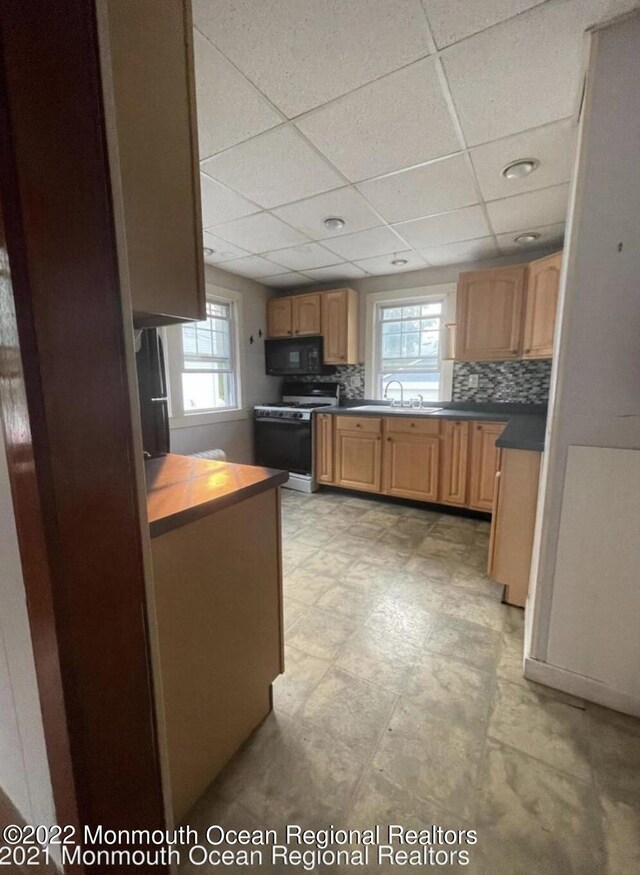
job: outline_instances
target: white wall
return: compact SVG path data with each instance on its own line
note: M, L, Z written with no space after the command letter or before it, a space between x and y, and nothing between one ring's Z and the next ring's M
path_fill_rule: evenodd
M35 670L22 574L8 474L3 434L0 428L0 741L0 786L26 821L33 824L55 824L55 814Z
M640 497L620 485L640 482L640 179L638 168L640 142L640 15L636 14L594 34L579 154L570 215L556 348L541 502L542 513L537 539L526 674L608 705L640 714L640 575ZM597 561L584 563L585 533L596 540ZM604 482L597 469L604 465L609 472ZM602 449L585 452L582 447Z
M245 418L205 425L171 429L171 450L177 453L192 453L220 447L226 452L230 462L253 463L253 446L251 410L256 403L279 399L281 379L265 376L264 349L264 340L266 336L266 301L275 293L261 284L214 267L206 265L205 282L237 292L242 296L243 322L240 339L243 403L246 414ZM248 341L252 335L254 339L253 345ZM262 339L257 335L261 329Z

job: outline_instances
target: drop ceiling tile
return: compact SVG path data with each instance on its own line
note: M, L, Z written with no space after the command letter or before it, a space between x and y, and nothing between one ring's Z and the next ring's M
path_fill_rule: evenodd
M274 262L292 270L304 270L323 267L335 264L340 260L338 256L317 243L307 243L293 247L267 253L267 257Z
M593 18L593 0L581 2L544 3L525 13L459 43L443 52L442 59L453 98L469 145L476 145L574 114L577 108L577 95L583 67L583 31Z
M298 245L307 242L306 237L296 230L290 228L278 219L267 213L261 213L214 227L215 234L223 239L254 253L260 253L285 247Z
M497 257L500 253L493 237L479 239L450 244L443 246L421 250L421 253L430 264L434 266L448 265Z
M204 256L205 262L212 264L220 263L235 258L250 254L245 250L207 232L203 233L203 246L214 250L213 254Z
M278 270L278 266L259 256L253 255L244 257L224 262L223 267L224 270L247 277L257 279L272 275Z
M412 246L416 249L434 248L446 244L489 236L491 232L482 209L478 204L458 210L429 217L398 224L394 226L398 233Z
M325 241L325 245L346 260L354 260L397 252L407 248L403 241L387 226L380 227Z
M199 148L200 159L205 158L262 132L282 122L282 118L263 96L229 62L199 30L194 30L195 77Z
M353 187L345 187L294 203L275 208L272 213L314 239L321 239L353 233L381 225L382 221L365 200ZM324 219L331 216L343 218L346 222L343 229L328 229L323 224Z
M479 146L471 150L471 157L483 196L487 200L493 200L562 183L570 179L575 159L577 129L572 119L567 119L543 127L530 130L490 143ZM535 158L540 164L533 173L520 179L510 180L503 177L501 171L509 163L524 158Z
M427 54L427 26L420 0L351 0L329 4L310 0L193 0L194 22L223 52L235 64L290 118L401 67Z
M203 162L202 167L205 172L267 208L277 206L317 194L343 185L344 181L304 140L293 127L281 126L231 148Z
M285 273L269 276L262 278L261 282L268 287L281 288L295 288L310 284L310 279L302 274L294 272Z
M230 190L204 174L200 174L200 178L203 228L226 222L258 212L260 208L243 197Z
M457 151L460 145L437 75L434 60L427 58L351 93L296 121L296 125L351 182L396 170Z
M458 155L419 167L361 183L356 187L389 223L394 223L448 211L477 203L479 199L473 173L466 155Z
M366 276L366 271L350 263L342 263L335 266L318 268L305 271L306 275L318 282L340 282L350 279L356 279Z
M442 48L467 37L480 32L502 21L512 17L545 1L543 0L474 0L470 2L451 2L451 0L422 0L437 47Z
M497 239L500 250L504 254L510 254L514 252L529 252L534 249L542 247L546 247L557 244L559 249L563 242L565 227L564 223L551 224L553 225L528 228L527 230L537 233L541 236L536 240L534 244L524 246L515 242L514 238L518 234L513 232L498 235Z
M527 230L531 227L559 223L565 220L568 204L569 184L561 184L550 188L534 191L487 203L487 211L494 231L498 234L513 231Z
M406 265L394 265L390 262L395 258L395 254L374 257L356 261L357 265L364 269L372 275L384 275L422 269L428 266L426 261L419 253L412 251L403 251L397 253L397 258L406 260Z

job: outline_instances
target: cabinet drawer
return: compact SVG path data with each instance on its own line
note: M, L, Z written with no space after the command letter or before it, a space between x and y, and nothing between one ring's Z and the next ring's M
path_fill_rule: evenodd
M336 416L336 429L339 431L358 431L358 432L379 434L381 431L382 422L381 418L371 417L341 416Z
M389 417L385 417L385 425L387 433L411 434L415 434L436 436L440 434L440 420L418 417L414 418L403 416Z

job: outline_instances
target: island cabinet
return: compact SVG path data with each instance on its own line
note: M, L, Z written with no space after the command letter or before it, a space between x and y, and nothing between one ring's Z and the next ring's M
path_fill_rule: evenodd
M386 417L384 421L383 486L384 494L410 499L432 502L438 501L438 473L440 445L440 422L436 420L415 419Z
M522 357L527 359L548 358L552 356L559 291L559 282L562 259L562 251L530 263L528 269L523 338L523 348Z
M100 0L96 7L99 36L105 114L116 229L122 281L130 290L135 325L139 328L205 318L204 271L197 143L191 9L190 0Z
M499 469L500 449L496 447L496 441L504 427L504 423L494 422L473 422L471 426L471 452L468 487L468 501L467 506L472 509L491 512L493 507L496 473Z
M239 747L272 709L271 684L284 669L282 603L282 577L279 485L286 480L286 473L255 467L170 455L146 463L153 578L154 634L157 638L160 686L157 713L164 737L175 823L180 821Z
M382 431L382 419L370 417L337 416L335 424L335 448L334 452L335 468L335 484L347 488L379 493L381 489Z
M310 335L319 335L323 337L324 363L334 365L358 363L358 294L354 289L341 288L320 292L272 298L267 302L267 332L269 338L281 338Z
M467 500L467 490L469 451L469 423L457 420L443 420L441 424L441 440L439 491L438 499L441 503L465 507Z

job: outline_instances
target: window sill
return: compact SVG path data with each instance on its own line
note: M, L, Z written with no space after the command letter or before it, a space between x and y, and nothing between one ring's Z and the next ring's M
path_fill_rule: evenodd
M231 421L242 420L248 419L249 415L248 409L229 409L193 414L170 418L169 425L171 430L192 427L214 424Z

